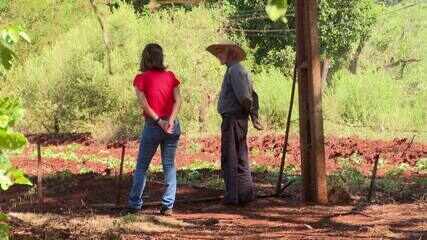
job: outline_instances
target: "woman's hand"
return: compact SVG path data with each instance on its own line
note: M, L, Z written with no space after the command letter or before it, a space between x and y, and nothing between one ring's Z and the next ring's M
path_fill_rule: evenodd
M169 119L168 123L168 127L166 132L170 134L172 134L175 126L174 123L175 125L175 120L173 119Z
M160 120L156 123L163 129L164 132L168 133L169 124L168 121L162 119L158 119Z

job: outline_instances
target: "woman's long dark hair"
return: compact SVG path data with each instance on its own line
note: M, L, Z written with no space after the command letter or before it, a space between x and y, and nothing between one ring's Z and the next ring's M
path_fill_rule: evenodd
M154 43L151 43L146 45L142 53L140 64L140 71L143 72L151 70L155 70L162 71L166 69L164 65L164 58L163 51L162 47L158 44Z

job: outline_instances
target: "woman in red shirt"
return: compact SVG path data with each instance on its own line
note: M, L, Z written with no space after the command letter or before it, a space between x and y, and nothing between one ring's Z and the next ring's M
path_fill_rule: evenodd
M141 73L136 75L133 83L145 120L144 128L142 132L136 168L133 177L133 182L129 197L129 212L135 213L142 208L143 204L142 194L145 188L146 174L150 163L159 145L161 149L161 155L163 170L165 177L165 190L162 200L161 214L166 215L172 214L172 209L174 204L176 192L176 179L175 156L179 138L181 133L180 126L177 116L181 103L181 97L179 87L180 83L172 71L166 71L163 61L164 56L161 46L153 43L146 46L142 54L140 69Z

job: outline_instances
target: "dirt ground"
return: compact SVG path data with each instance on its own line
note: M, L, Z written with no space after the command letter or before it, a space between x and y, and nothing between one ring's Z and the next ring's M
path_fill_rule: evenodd
M387 170L387 166L392 167L402 163L414 166L419 159L427 157L427 144L417 142L406 138L389 141L360 139L356 137L342 138L328 137L325 142L326 164L328 174L337 169L337 159L342 158L347 158L353 155L357 155L364 160L361 167L362 173L369 174L372 170L373 159L376 154L386 163L382 170ZM48 149L60 152L65 150L70 143L76 143L80 144L76 150L77 157L95 155L101 157L114 157L120 159L121 149L118 144L100 144L96 142L86 134L81 135L35 136L28 137L33 142L39 140L43 143L42 152ZM219 137L208 137L191 139L183 137L180 141L177 153L176 164L179 169L197 161L204 161L219 164L220 142ZM284 137L280 135L264 134L264 135L249 137L248 141L251 163L272 167L279 167ZM87 168L99 172L105 171L107 166L95 162L87 161L82 162L70 161L59 158L49 158L43 162L43 172L46 174L54 172L67 170L77 174L81 168ZM13 159L13 163L31 175L36 174L37 161L35 155L36 145L31 143L23 153ZM299 169L300 165L299 141L298 137L292 137L289 142L287 153L286 164L292 164ZM138 151L138 140L126 142L126 162L134 162ZM156 154L151 165L160 165L160 157ZM380 170L379 175L384 172Z
M138 239L415 239L427 239L427 194L425 186L413 189L411 194L404 198L392 198L379 192L373 202L369 203L364 202L365 195L354 196L348 201L339 205L316 206L303 204L301 184L295 184L286 190L285 196L278 198L261 198L244 207L227 207L222 205L218 199L199 203L189 203L182 200L221 196L223 191L186 185L178 186L177 201L173 217L164 217L157 214L159 206L153 206L161 197L163 186L154 175L148 187L147 207L138 215L125 215L121 208L112 208L104 203L115 203L119 193L121 206L125 204L127 192L131 183L131 172L128 170L120 187L114 174L107 174L108 166L102 163L74 161L58 158L45 158L43 166L44 178L44 202L41 206L37 200L36 188L32 187L15 186L0 195L0 209L10 214L12 229L12 239L121 239L125 240ZM417 160L427 157L427 145L413 142L409 139L396 139L392 141L371 141L354 138L328 138L326 142L327 168L329 173L338 168L337 159L357 154L364 160L361 170L369 174L372 168L372 156L378 154L390 167L403 163L414 166ZM217 162L219 155L219 140L215 138L182 139L176 162L179 169L198 160ZM252 161L262 165L275 166L279 164L282 136L266 135L249 139ZM88 136L74 136L73 141L66 137L66 144L78 142L82 145L75 149L77 156L91 155L120 157L121 148L108 148L104 145L96 143ZM20 156L13 159L14 164L22 168L31 176L37 172L37 162L34 157L34 147L30 146ZM292 138L289 147L287 163L299 166L298 139ZM259 193L272 193L274 188L265 181L266 176L258 173L254 175ZM53 145L42 147L58 151L65 150L68 145L63 145L64 141L47 137L44 143ZM137 141L127 142L127 161L134 161L138 145ZM406 173L408 180L427 178L421 173L411 170ZM91 169L93 173L79 173L82 167ZM153 164L159 164L158 155Z
M125 240L136 239L415 239L425 239L427 235L427 202L423 199L396 202L367 204L357 200L341 205L316 206L303 204L300 198L301 189L297 187L290 189L285 197L277 198L261 198L244 207L232 207L224 206L217 200L200 203L186 203L181 201L188 199L196 199L221 195L222 191L186 186L178 186L177 203L172 217L163 217L158 214L158 206L148 206L138 215L124 215L122 209L100 206L96 204L115 203L117 190L114 178L91 173L92 174L58 176L46 180L45 189L45 202L40 206L35 195L28 187L16 186L0 196L0 208L10 214L13 228L13 239L121 239ZM146 204L154 203L160 199L163 187L159 182L150 182ZM127 174L122 190L122 203L124 202L131 179ZM262 188L258 183L258 189Z

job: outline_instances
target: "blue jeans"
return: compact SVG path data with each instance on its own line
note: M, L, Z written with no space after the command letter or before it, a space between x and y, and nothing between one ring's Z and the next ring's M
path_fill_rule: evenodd
M181 133L180 125L178 120L175 121L175 126L172 134L165 133L158 124L153 121L154 120L147 119L142 133L136 168L133 177L133 182L129 197L129 208L141 209L143 202L142 195L145 187L146 179L146 174L151 161L160 144L161 150L161 156L165 182L165 191L162 200L162 204L169 209L173 207L175 200L177 180L176 179L175 156L179 138Z

